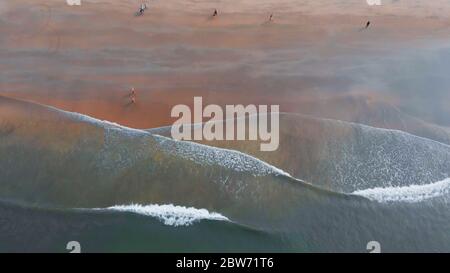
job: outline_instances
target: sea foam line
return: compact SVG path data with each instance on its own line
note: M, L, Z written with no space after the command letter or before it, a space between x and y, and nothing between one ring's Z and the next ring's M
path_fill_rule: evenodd
M255 176L258 174L265 175L272 173L285 176L292 177L289 173L268 163L250 155L236 150L220 148L189 141L178 141L168 137L153 134L146 130L137 129L129 127L116 123L105 120L100 120L84 114L61 110L55 107L47 106L47 107L64 114L77 121L89 123L100 127L106 130L119 130L125 134L137 136L148 135L156 136L162 145L166 140L170 140L177 144L183 143L184 145L178 146L178 155L186 159L212 165L216 164L239 171L253 171Z
M146 205L134 204L129 205L118 205L106 208L107 210L111 210L123 212L128 212L135 213L147 216L155 217L166 225L175 226L187 226L191 225L195 222L202 220L210 220L229 221L229 219L221 214L209 211L205 209L199 209L191 207L177 206L170 204L160 205L156 204Z
M377 201L382 203L397 202L406 202L411 203L420 202L431 199L439 197L450 193L450 178L437 182L423 185L413 185L401 187L374 188L370 189L360 190L353 192L353 194L362 196L367 198L371 200Z

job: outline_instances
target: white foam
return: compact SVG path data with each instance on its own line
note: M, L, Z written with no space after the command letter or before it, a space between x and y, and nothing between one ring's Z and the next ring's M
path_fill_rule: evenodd
M61 110L57 108L53 108L55 109L62 113L66 115L70 118L77 121L81 122L85 122L93 125L98 126L107 130L119 130L129 135L148 135L150 134L146 131L132 128L121 125L120 124L105 120L100 120L80 113Z
M257 158L239 151L210 146L188 141L180 141L161 136L158 136L160 141L160 145L166 149L166 151L172 152L185 159L195 162L204 166L219 166L239 172L247 172L252 173L253 176L280 175L292 177L291 175L284 171Z
M402 187L375 188L355 191L353 194L359 195L367 198L371 200L377 201L382 203L397 202L406 202L411 203L420 202L431 199L439 197L450 193L450 178L445 179L445 180L429 184L421 185L413 185Z
M121 205L109 207L106 209L124 212L130 212L139 214L147 216L155 217L162 221L165 225L176 226L187 226L191 225L195 222L206 219L210 220L229 221L229 219L221 214L209 211L205 209L197 209L192 207L176 206L171 204L161 205L154 204L148 205L130 204L132 205Z
M238 151L204 145L188 141L178 141L164 136L154 135L146 130L136 129L124 126L120 124L105 120L100 120L81 113L67 111L61 110L55 107L45 106L65 115L75 121L88 123L101 128L109 135L115 131L118 131L129 136L153 136L161 142L159 143L171 152L175 147L177 155L189 160L205 165L216 165L242 172L253 172L253 176L260 176L272 174L288 176L291 177L290 174L276 167L254 157Z

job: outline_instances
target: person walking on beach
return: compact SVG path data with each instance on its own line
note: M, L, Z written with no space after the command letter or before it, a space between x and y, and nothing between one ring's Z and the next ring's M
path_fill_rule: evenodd
M216 17L218 14L217 8L216 10L215 8L213 15L213 17Z
M131 103L131 104L135 104L136 102L136 94L134 86L133 88L132 86L130 95Z
M371 22L369 20L366 24L365 29L366 29L370 26Z
M139 15L143 15L145 10L147 9L147 5L145 3L141 4L141 5L138 12Z

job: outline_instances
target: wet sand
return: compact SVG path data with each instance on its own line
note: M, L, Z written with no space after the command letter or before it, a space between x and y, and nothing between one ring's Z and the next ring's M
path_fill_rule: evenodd
M424 1L411 4L390 2L381 7L370 7L363 1L312 1L297 5L292 1L264 1L257 4L253 1L220 2L190 1L152 2L143 17L134 16L140 1L84 1L81 7L69 7L62 1L40 1L20 0L0 6L1 19L0 32L4 38L0 40L0 94L30 100L138 128L150 128L171 124L170 109L177 104L192 104L194 96L203 96L204 103L224 104L280 104L280 111L311 114L328 117L344 106L351 108L352 97L356 95L372 101L387 102L429 122L448 126L450 121L443 118L450 107L444 89L435 88L441 95L426 103L426 109L419 111L426 88L415 90L404 100L404 95L409 86L403 83L418 80L421 71L405 71L404 66L410 67L406 61L423 53L428 64L435 56L436 46L448 40L450 21L445 15L448 5L441 1L428 4ZM314 111L315 106L342 96L350 98L346 103L334 105L337 109ZM355 122L361 111L353 111L346 117L335 117ZM129 90L133 85L137 92L136 104L130 104ZM402 63L393 74L384 70L393 64ZM211 18L213 8L219 8L219 17ZM368 30L362 29L368 19L373 23ZM267 22L268 15L274 11L274 22ZM442 81L445 87L447 76L438 76ZM396 81L398 77L404 80L400 86Z

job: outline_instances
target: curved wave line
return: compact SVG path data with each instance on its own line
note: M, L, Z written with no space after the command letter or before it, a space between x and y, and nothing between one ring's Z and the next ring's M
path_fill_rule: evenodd
M191 207L178 206L171 204L158 205L158 204L143 205L137 204L132 204L128 205L117 205L102 209L95 209L98 210L110 210L124 212L128 212L154 217L158 219L166 225L175 226L188 226L192 224L201 220L231 221L227 217L215 212L210 212L205 209L199 209Z
M450 178L433 183L429 184L421 185L413 185L401 187L374 188L355 191L353 194L362 196L374 201L377 201L382 203L399 202L404 202L413 203L425 201L431 199L437 198L450 193Z

